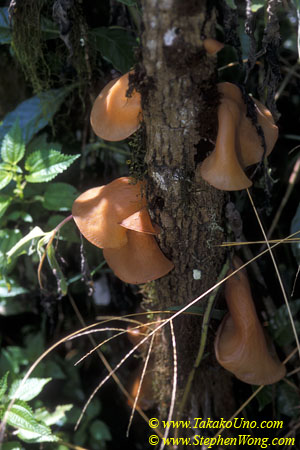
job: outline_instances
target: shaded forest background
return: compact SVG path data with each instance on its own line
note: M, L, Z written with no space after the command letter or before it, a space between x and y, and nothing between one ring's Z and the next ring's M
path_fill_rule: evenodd
M92 103L102 88L112 79L142 63L141 34L144 29L140 4L134 0L72 1L0 2L0 138L2 149L0 192L0 325L1 333L0 378L1 413L2 417L18 384L32 363L50 346L66 335L105 316L122 316L136 312L140 303L151 291L119 281L107 266L100 250L81 239L73 223L64 226L53 246L54 251L44 263L41 276L43 289L39 286L37 272L39 260L51 231L69 215L73 201L81 192L125 175L141 175L145 170L142 132L123 142L111 143L98 138L92 132L89 119ZM215 35L226 47L214 57L216 81L230 81L245 87L246 91L267 104L278 122L279 139L266 167L255 174L252 195L265 229L273 228L270 239L281 239L300 229L299 180L300 79L298 44L297 0L288 2L271 1L235 2L216 2L207 9L207 19L215 21ZM126 448L135 449L148 448L149 425L136 413L128 439L126 433L131 408L113 380L105 384L90 404L76 433L73 428L88 397L107 372L96 353L77 366L73 364L93 347L86 335L64 343L43 360L33 372L34 381L19 401L23 426L11 418L3 435L3 450L84 448L90 450ZM287 371L293 374L275 385L264 388L239 415L250 420L284 420L284 429L268 430L253 436L299 437L299 359L295 356L288 362ZM295 340L270 257L264 256L251 265L248 271L261 319L274 341L281 361L295 349ZM285 243L276 248L276 259L290 303L298 334L300 305L299 282L296 276L300 258L300 243ZM244 191L225 195L227 203L230 199L242 215L244 241L262 241L262 234ZM115 366L132 346L124 335L106 343L101 349L111 366ZM228 416L248 399L255 389L230 377L233 395L232 402L228 407ZM3 144L8 133L21 143L12 166L20 166L23 172L11 169L4 157ZM136 353L118 372L121 381L129 388L132 375L140 366L140 357ZM44 177L45 158L33 160L31 155L42 150L53 154L53 178ZM215 313L210 324L210 332L213 337L225 306L221 289ZM259 252L262 244L242 246L240 253L246 261ZM233 241L234 237L223 213L226 240ZM222 396L222 391L207 378L207 385ZM161 409L154 406L149 417L158 417ZM199 329L204 308L193 310L199 316ZM173 298L171 306L175 312L180 304ZM120 321L109 322L109 327L120 327ZM214 347L208 343L208 358ZM93 335L98 344L103 337Z

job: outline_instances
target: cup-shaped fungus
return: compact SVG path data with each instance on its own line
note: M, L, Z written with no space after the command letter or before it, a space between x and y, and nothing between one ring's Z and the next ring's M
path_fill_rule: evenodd
M260 161L264 152L263 142L250 118L247 115L247 108L244 102L240 89L231 83L226 82L218 84L218 90L222 96L220 104L218 108L218 131L215 149L212 152L203 162L200 168L200 174L207 182L218 189L231 191L244 189L249 187L253 184L244 173L245 168ZM263 132L266 146L266 156L268 156L272 150L278 137L278 129L274 122L271 113L258 101L253 99L254 103L253 106L255 110L257 118L257 124Z
M203 42L204 47L207 53L211 55L214 55L224 48L224 44L220 42L215 39L211 38L205 38Z
M141 106L141 95L134 89L130 97L126 96L129 86L129 72L119 78L108 83L100 93L94 102L90 119L93 130L100 138L110 141L119 141L126 138L135 132L138 128L142 117Z
M161 251L153 235L158 233L157 226L152 225L146 206L146 199L141 193L143 182L133 184L131 178L121 177L104 186L90 189L79 196L73 203L72 212L75 222L84 237L96 246L104 249L103 254L108 264L119 278L127 283L139 284L154 280L167 274L174 266L172 262L167 259Z
M254 304L248 279L245 269L241 269L238 273L227 280L225 286L225 296L229 312L223 320L218 329L215 344L215 349L216 357L221 366L234 374L237 378L246 383L257 385L265 385L274 383L283 378L286 372L285 367L278 359L275 353L269 350L263 329L259 321ZM234 258L234 264L235 268L241 267L242 263L238 258Z
M79 196L73 203L72 212L73 217L80 231L86 239L99 248L119 248L123 246L127 243L127 236L126 229L120 225L122 221L146 206L146 201L145 197L141 195L142 184L140 181L133 185L133 180L127 177L121 177L104 186L96 187L88 190Z

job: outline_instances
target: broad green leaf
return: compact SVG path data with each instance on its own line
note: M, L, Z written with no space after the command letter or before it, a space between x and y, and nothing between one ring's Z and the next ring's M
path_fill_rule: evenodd
M25 177L27 181L33 183L46 182L51 180L68 168L80 155L65 155L55 150L46 151L42 150L34 152L27 158L25 164L25 168L31 173Z
M277 406L279 411L289 417L298 417L299 411L299 398L296 394L294 388L284 383L281 383L276 393Z
M18 314L22 314L25 312L32 312L33 304L32 302L27 300L26 302L24 301L20 302L17 298L13 297L11 298L0 298L0 314L5 317Z
M9 206L12 202L13 198L3 194L0 194L0 218L1 218Z
M12 111L5 116L0 128L0 143L15 122L18 117L23 139L26 145L37 132L46 126L60 107L62 103L71 90L71 87L64 88L46 91L36 96L29 98L18 105L15 110Z
M0 170L0 190L7 186L9 184L13 177L13 173L12 172L8 172L4 170L1 170L1 167Z
M39 395L43 388L47 383L51 381L51 378L28 378L23 385L22 380L17 380L13 382L9 391L8 396L11 399L16 398L20 400L28 401L31 400Z
M19 120L17 119L11 128L5 136L2 142L1 149L1 156L4 162L10 164L14 165L18 163L23 157L25 152L25 144L22 137L21 129L19 124Z
M24 348L19 347L15 346L10 346L1 349L0 358L0 366L2 372L8 371L14 376L20 373L20 367L26 365L30 362L27 357L24 353Z
M231 9L235 9L237 8L235 2L235 0L225 0L227 4Z
M7 380L9 372L6 372L4 376L0 379L0 400L1 400L5 393L7 389Z
M53 434L43 435L26 430L20 430L17 434L18 437L22 440L29 443L36 443L51 442L55 442L59 441L59 438Z
M25 450L19 442L12 441L14 442L10 442L2 443L2 447L1 450Z
M48 233L45 233L42 229L37 226L36 226L26 235L15 244L5 255L9 258L16 257L25 252L29 249L28 248L35 239L40 238L46 235Z
M6 216L6 220L10 221L14 221L16 222L19 220L21 220L27 223L32 223L33 221L33 219L31 215L26 212L17 210L13 211Z
M89 428L92 436L94 440L99 441L105 440L108 441L112 439L112 437L110 431L108 427L103 421L99 420L94 420L96 421L93 421Z
M273 337L278 344L283 346L288 345L294 342L294 336L293 331L291 327L290 320L286 306L287 305L283 305L277 309L275 313L270 319L270 331ZM289 301L292 315L295 318L294 321L297 332L300 333L300 324L299 320L296 320L297 315L300 310L300 299Z
M47 249L47 258L50 266L57 281L59 291L62 296L66 295L68 290L68 286L65 278L57 261L55 255L55 251L53 245L50 245Z
M13 297L23 294L28 293L28 290L18 285L16 281L10 278L6 278L8 279L3 280L5 279L0 280L0 298L2 297L6 298Z
M252 0L251 5L251 11L253 12L257 12L260 8L264 7L265 1L266 0Z
M7 274L12 270L14 266L14 262L9 262L7 259L6 253L22 238L22 235L20 231L16 229L3 229L1 230L0 231L0 272L4 270L5 268L5 273Z
M65 183L53 183L48 186L45 192L44 196L43 207L46 209L53 211L69 211L72 209L72 205L74 201L78 195L76 188L69 184Z
M51 435L51 431L49 427L45 425L40 423L35 419L34 414L32 410L29 405L25 402L20 400L16 400L12 407L11 407L9 411L6 411L5 416L7 423L12 426L19 429L29 431L37 434L43 436Z
M49 412L44 408L35 412L35 417L39 420L43 421L46 425L50 426L55 424L60 423L60 425L64 424L67 419L66 416L66 412L70 411L73 407L71 403L66 405L58 405L53 412Z
M11 41L11 29L9 21L8 11L8 7L3 7L1 8L0 9L0 44L9 44Z
M122 73L128 72L134 63L133 48L137 46L136 38L128 31L122 28L114 27L108 28L104 27L94 29L90 32L92 37L95 39L95 45L97 50L101 53L102 57L113 65L116 69Z

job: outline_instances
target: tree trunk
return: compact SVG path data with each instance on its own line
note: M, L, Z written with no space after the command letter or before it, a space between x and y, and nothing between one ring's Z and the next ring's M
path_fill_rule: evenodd
M159 237L159 244L164 253L175 265L174 271L154 283L154 292L147 304L147 308L165 310L173 306L183 306L208 289L215 283L224 262L224 252L218 245L224 240L223 213L225 198L224 192L215 189L196 176L196 167L213 147L217 126L217 109L219 98L216 86L216 57L207 55L203 47L203 37L213 37L215 32L215 13L208 1L184 0L142 0L144 31L142 37L143 85L141 89L146 136L148 183L147 194L150 213L154 222L160 225L162 231ZM230 382L222 386L222 392L217 389L221 370L215 361L213 354L213 333L209 332L207 350L209 355L195 376L193 392L198 401L190 401L194 409L186 408L185 414L192 417L219 416L223 413L219 403L221 396L228 410L227 393L230 397ZM178 357L178 403L184 389L189 373L193 367L199 344L202 320L200 316L182 315L175 323ZM156 370L154 383L162 417L166 417L170 401L173 367L172 349L169 328L165 327L155 346ZM195 388L200 381L202 388ZM230 381L222 370L223 377ZM205 306L205 299L200 306Z

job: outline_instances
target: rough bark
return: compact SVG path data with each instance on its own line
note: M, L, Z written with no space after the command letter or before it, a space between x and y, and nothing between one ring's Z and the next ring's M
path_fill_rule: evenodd
M197 166L213 146L216 134L217 122L216 109L219 101L216 85L215 67L216 57L207 55L203 47L203 36L214 37L215 15L208 1L184 0L142 0L144 31L142 37L142 54L144 75L141 89L146 136L146 161L148 172L148 185L147 194L150 212L154 221L161 226L162 232L159 237L160 248L173 261L175 268L170 274L155 282L154 291L149 308L163 310L173 306L185 305L214 284L224 261L224 252L217 246L224 239L223 222L224 193L213 188L195 175ZM201 317L180 316L176 323L176 333L179 369L179 400L198 350L201 327ZM192 389L195 394L206 391L206 396L201 395L202 411L198 409L199 400L191 402L194 406L187 414L215 414L219 416L222 412L218 403L220 398L218 387L219 368L214 360L212 343L213 335L209 333L208 350L210 354L197 374L195 383L201 383L201 389ZM169 329L165 328L155 350L157 395L162 415L166 414L170 400L173 364ZM223 387L223 400L229 390Z

